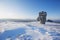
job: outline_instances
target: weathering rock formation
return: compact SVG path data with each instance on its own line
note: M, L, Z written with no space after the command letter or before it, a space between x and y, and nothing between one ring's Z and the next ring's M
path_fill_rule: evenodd
M45 24L46 20L47 12L41 11L43 12L39 12L39 16L38 16L37 20L40 21L41 24Z

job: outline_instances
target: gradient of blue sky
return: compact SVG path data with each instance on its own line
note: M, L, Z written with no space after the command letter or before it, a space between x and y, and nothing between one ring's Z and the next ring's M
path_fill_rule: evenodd
M47 16L48 19L60 19L60 0L0 0L0 16L1 20L3 18L8 18L21 19L34 19L38 17L38 13L41 11L46 11L48 15Z

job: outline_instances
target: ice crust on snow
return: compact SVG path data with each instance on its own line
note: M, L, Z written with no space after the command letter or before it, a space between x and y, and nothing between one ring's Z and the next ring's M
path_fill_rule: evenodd
M46 22L46 24L41 24L39 22L27 22L25 23L25 22L2 22L0 23L0 37L2 36L3 37L4 35L1 34L4 34L6 31L15 30L15 29L19 29L19 30L22 31L20 30L21 28L24 29L25 33L22 34L22 33L19 32L17 35L14 36L13 34L12 37L7 37L7 38L5 38L5 40L11 40L12 39L12 40L55 40L57 39L60 40L59 38L60 38L59 34L60 35L60 24L57 23L50 23L50 22ZM4 40L4 39L1 38L0 39ZM17 33L18 31L16 31ZM9 32L7 34L8 34ZM19 28L20 28L20 29ZM8 35L9 36L9 35Z

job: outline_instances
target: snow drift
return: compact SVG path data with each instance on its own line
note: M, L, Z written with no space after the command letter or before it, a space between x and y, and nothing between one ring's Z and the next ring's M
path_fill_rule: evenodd
M40 23L36 21L37 22L15 22L7 21L5 22L1 22L0 25L0 40L60 40L60 24L56 23L45 22L47 23L45 24L40 24Z

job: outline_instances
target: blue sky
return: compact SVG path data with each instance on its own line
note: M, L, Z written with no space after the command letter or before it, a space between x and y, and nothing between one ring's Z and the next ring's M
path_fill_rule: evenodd
M47 13L47 19L60 19L60 0L0 0L0 19L4 19L2 18L6 19L4 18L9 19L7 18L14 19L36 19L37 18L40 11L46 11Z

